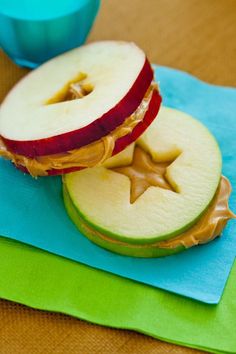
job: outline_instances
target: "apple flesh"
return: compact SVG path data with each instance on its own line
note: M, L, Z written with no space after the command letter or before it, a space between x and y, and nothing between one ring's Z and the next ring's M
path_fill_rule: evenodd
M72 203L79 217L76 223L86 225L90 228L117 242L124 242L128 245L147 245L175 237L188 229L197 222L209 205L214 197L219 184L221 173L221 154L216 141L209 131L201 123L184 113L170 108L162 108L158 114L158 119L154 120L152 124L138 140L135 144L147 151L155 162L174 161L167 169L166 176L171 185L175 187L175 191L168 190L158 187L150 187L131 205L130 200L130 181L128 177L113 170L107 165L88 169L66 175L64 179L65 187L69 197L66 201L66 206L68 210L68 199ZM123 157L128 158L123 152L116 156L112 163L112 168L124 165ZM130 160L134 151L130 147ZM94 186L96 186L96 194L94 194Z
M61 55L51 60L29 74L18 83L7 96L1 106L0 113L0 135L8 149L12 152L32 158L39 156L61 153L87 145L107 135L124 122L126 118L134 112L141 102L153 78L153 71L143 51L132 43L111 41L105 41L89 44ZM62 100L56 101L53 97L59 97L68 87L68 83L74 82L79 72L83 73L83 84L92 87L91 92L83 98L66 101ZM130 138L126 137L116 146L117 152L127 145ZM139 132L136 128L137 137L142 130L139 126Z

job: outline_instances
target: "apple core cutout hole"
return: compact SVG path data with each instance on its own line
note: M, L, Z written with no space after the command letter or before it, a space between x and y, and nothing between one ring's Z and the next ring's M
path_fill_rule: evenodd
M76 77L68 82L57 92L50 98L45 102L45 105L55 104L68 101L77 99L81 99L86 96L90 94L94 89L93 85L87 81L88 75L85 73L79 73Z
M168 177L167 170L170 165L174 162L181 153L180 153L175 157L171 160L158 162L154 161L149 153L140 147L135 145L132 161L130 165L112 168L109 168L113 171L124 175L128 177L130 181L130 202L131 204L135 203L140 196L150 187L157 187L165 189L175 193L179 193L178 186L173 183Z

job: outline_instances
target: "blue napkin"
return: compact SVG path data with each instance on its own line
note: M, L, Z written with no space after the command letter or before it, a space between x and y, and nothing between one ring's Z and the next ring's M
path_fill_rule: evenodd
M61 189L61 177L40 178L36 180L16 170L9 162L0 159L0 234L5 237L11 238L102 270L106 271L208 303L215 304L219 302L235 256L236 248L236 228L233 222L229 223L222 237L206 245L193 248L183 253L169 257L158 259L140 259L117 255L103 249L93 244L80 234L67 216L63 204ZM236 182L235 176L236 164L236 90L207 84L183 72L163 67L155 67L157 79L160 85L165 105L177 108L191 114L203 122L216 137L220 145L224 160L223 172L231 181L236 192ZM236 193L231 197L231 207L236 211Z

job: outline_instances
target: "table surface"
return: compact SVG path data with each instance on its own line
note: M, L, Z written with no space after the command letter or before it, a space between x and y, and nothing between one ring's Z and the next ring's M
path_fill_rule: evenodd
M236 86L236 0L162 0L103 0L99 15L87 41L106 39L118 39L134 41L144 49L152 62L184 70L208 82L221 85ZM90 324L67 316L39 311L27 308L21 305L2 300L0 300L0 354L26 354L51 353L55 354L64 353L100 354L113 353L122 354L133 353L137 354L152 353L200 353L202 352L165 343L131 331L117 330ZM28 71L17 67L2 53L0 54L0 74L1 78L0 95L0 101L16 81Z

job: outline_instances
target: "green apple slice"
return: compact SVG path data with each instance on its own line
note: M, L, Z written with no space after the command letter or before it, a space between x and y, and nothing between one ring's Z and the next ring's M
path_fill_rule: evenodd
M106 238L97 231L88 226L80 216L71 199L67 190L66 186L64 184L63 189L63 194L65 206L69 216L74 223L83 235L87 236L88 239L101 247L102 247L116 253L128 256L147 258L154 257L161 257L175 254L185 250L186 249L182 244L174 248L159 248L156 244L152 245L138 245L130 244L123 242L117 241L110 238Z
M148 129L135 144L150 154L154 163L174 161L166 168L165 177L169 184L173 186L173 190L166 189L155 186L151 186L131 204L130 199L131 181L127 176L118 172L114 169L125 165L133 159L134 147L130 147L104 166L84 170L66 175L64 179L65 186L68 196L80 219L80 223L84 223L93 229L115 240L125 242L129 244L149 244L174 237L191 227L202 215L214 197L220 180L222 163L220 151L216 141L209 131L198 121L184 113L173 109L163 107L159 113L157 118Z

